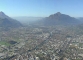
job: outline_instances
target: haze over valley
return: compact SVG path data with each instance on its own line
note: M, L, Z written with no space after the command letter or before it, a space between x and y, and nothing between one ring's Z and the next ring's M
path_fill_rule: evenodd
M79 0L45 0L13 0L15 1L9 0L0 0L0 35L0 60L83 60L83 11L83 1L81 0L77 1Z

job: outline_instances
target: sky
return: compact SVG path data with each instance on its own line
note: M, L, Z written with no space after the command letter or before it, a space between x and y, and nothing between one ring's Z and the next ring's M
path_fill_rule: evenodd
M23 16L27 16L40 17L46 17L52 14L54 14L58 12L62 12L61 13L69 15L73 17L83 17L83 0L0 0L0 11L2 11L7 15L11 17Z

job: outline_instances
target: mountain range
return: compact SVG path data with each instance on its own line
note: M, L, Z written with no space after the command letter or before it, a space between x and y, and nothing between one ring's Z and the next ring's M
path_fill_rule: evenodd
M24 24L35 22L44 18L45 17L35 17L29 16L31 17L23 16L20 16L16 17L11 17L19 21Z
M39 17L38 19L38 17L34 18L36 17L31 18L33 17L26 18L28 17L23 17L22 19L22 17L19 19L19 18L16 20L12 18L8 16L3 12L0 12L0 27L19 27L24 26L19 22L20 21L24 21L24 19L31 21L32 20L38 20L34 23L32 24L35 24L47 26L55 25L53 26L58 25L76 25L80 23L79 19L77 19L68 15L60 13L61 12L58 12L47 17L43 18ZM18 22L17 20L18 20L19 20Z

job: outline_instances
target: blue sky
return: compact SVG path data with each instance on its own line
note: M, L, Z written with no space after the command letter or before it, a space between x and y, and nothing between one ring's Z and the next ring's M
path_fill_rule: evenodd
M44 17L48 16L57 12L60 12L64 14L67 14L74 17L83 17L83 0L0 0L0 11L2 11L11 17L22 16L27 16L40 17Z

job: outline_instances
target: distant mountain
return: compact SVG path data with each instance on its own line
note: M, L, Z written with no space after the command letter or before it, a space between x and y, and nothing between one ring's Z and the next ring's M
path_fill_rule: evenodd
M18 21L14 19L13 19L5 14L4 12L0 12L0 27L19 27L23 25Z
M48 17L47 17L40 21L38 23L46 25L74 25L79 23L77 19L73 17L69 17L71 16L65 14L61 14L60 12L55 13L57 14L53 14Z
M43 17L32 17L24 16L21 16L17 17L11 17L21 22L22 23L31 23L39 20L45 18Z

